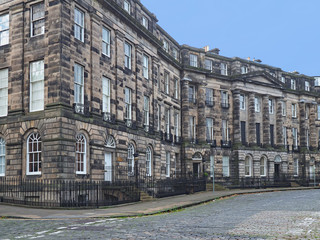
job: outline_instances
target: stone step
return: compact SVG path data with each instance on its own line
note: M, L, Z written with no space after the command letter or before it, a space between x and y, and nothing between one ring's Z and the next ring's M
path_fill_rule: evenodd
M153 197L152 197L146 193L142 191L140 191L140 201L152 201L153 199Z

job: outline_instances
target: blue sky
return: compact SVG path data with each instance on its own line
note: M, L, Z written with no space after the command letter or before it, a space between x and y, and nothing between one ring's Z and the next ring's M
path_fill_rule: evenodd
M159 25L165 29L169 34L181 44L187 44L199 48L209 45L211 49L216 47L221 50L220 54L225 56L232 57L237 56L243 58L251 57L252 58L261 59L263 64L267 64L281 68L286 71L292 71L296 70L301 73L312 76L320 76L320 0L140 0L146 7L157 16Z

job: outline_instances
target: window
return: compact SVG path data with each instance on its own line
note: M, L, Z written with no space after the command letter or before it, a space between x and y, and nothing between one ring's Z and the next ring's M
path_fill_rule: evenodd
M292 104L292 118L296 118L297 116L297 105L296 104Z
M213 178L214 178L214 155L210 155L210 177Z
M165 93L168 94L169 94L169 75L166 71L164 74L165 86Z
M125 67L129 69L131 69L131 45L126 42L124 43L125 55Z
M167 52L169 52L169 45L167 41L165 40L163 40L163 49Z
M291 79L291 88L292 90L296 90L296 81L293 79Z
M110 79L103 77L102 80L102 84L103 106L102 106L104 114L105 113L110 113Z
M308 105L305 105L305 119L309 119L309 113L310 109Z
M281 104L282 116L286 116L286 102L282 101Z
M106 55L106 56L110 57L110 38L111 34L109 30L103 27L102 30L102 54Z
M7 116L8 112L8 69L2 69L4 70L0 70L0 117L5 116Z
M205 69L209 70L211 73L213 69L212 62L212 61L208 59L205 59Z
M320 77L315 77L314 80L315 78L315 83L314 81L315 86L320 86Z
M165 171L166 177L170 177L170 172L171 168L170 163L171 159L170 152L166 152L166 166L165 170L166 169Z
M124 10L130 14L131 10L131 6L129 2L125 0L124 3Z
M240 110L245 110L245 95L244 94L240 94Z
M223 108L227 108L229 107L228 98L228 92L226 91L222 91L221 94L221 103Z
M269 114L273 114L274 112L274 100L273 99L269 99Z
M253 166L252 162L252 158L250 156L246 156L245 159L245 176L248 177L249 175L249 178L252 174L252 164Z
M148 28L148 19L144 16L142 16L142 24L147 30Z
M270 145L273 146L274 146L274 126L272 123L270 126Z
M241 74L245 74L248 73L248 67L244 66L242 66L241 69Z
M149 79L149 58L145 55L143 55L143 76L144 78Z
M74 20L74 37L79 40L83 42L84 42L84 12L76 8L75 9L74 15L75 13Z
M132 118L132 91L131 89L126 87L125 90L125 120L131 120Z
M150 147L147 147L146 154L146 175L148 176L152 176L152 151Z
M226 120L222 120L222 140L225 144L228 140L229 142L229 136L228 121Z
M44 7L44 3L37 3L39 4L32 5L31 8L31 37L39 35L44 34L45 30L45 18L44 20L45 14Z
M166 109L165 119L166 121L165 120L166 126L166 132L168 136L170 133L170 109Z
M0 46L1 46L5 45L9 43L9 14L5 14L0 16Z
M246 123L245 121L241 121L240 124L240 125L241 141L242 145L246 145Z
M189 119L189 135L191 140L194 140L196 137L196 129L195 122L195 118L194 116L190 116Z
M261 99L259 97L255 97L255 112L260 112L261 110Z
M296 159L294 159L294 176L298 176L299 174L299 161L296 157Z
M135 149L132 143L130 143L128 147L128 154L127 158L128 162L128 172L129 174L133 174L134 172L134 159Z
M84 104L84 69L81 65L77 64L75 64L74 67L74 103Z
M229 161L229 156L223 156L222 159L223 177L228 177L230 176Z
M305 91L310 91L310 83L307 81L305 81Z
M298 144L297 129L296 128L292 128L292 134L293 144L293 148L296 149L298 148Z
M195 88L194 86L189 86L189 102L192 103L196 103Z
M174 98L177 99L179 98L179 82L178 78L174 78Z
M177 138L179 135L179 113L175 113L174 118L174 134Z
M317 119L320 120L320 104L318 104L317 107Z
M212 118L206 118L206 136L207 142L212 142L214 139L214 135L213 120Z
M285 77L283 75L281 78L281 82L284 83L285 83Z
M213 89L209 88L206 88L206 105L211 106L213 106L214 101L213 98Z
M150 106L149 101L149 97L145 96L144 97L144 124L145 126L149 126L149 104Z
M287 145L287 128L285 127L283 127L283 144L285 148Z
M256 142L259 147L261 145L261 141L260 128L260 123L256 123Z
M265 157L261 157L260 162L260 176L266 176L267 174L267 158Z
M28 137L27 142L27 175L40 175L41 173L42 161L41 160L41 138L39 134L37 133L33 133Z
M157 121L157 130L160 131L161 125L161 121L160 123L161 117L161 108L160 104L158 104L157 119L158 123Z
M191 54L190 55L190 66L194 67L198 67L198 59L197 55Z
M172 51L172 55L176 61L177 59L178 61L178 50L175 48L173 48Z
M227 64L225 63L221 63L220 65L221 75L228 75L228 73Z
M83 134L79 134L76 138L76 174L86 174L86 139Z
M44 62L43 60L35 62L31 63L30 64L30 112L42 110L44 109Z
M5 149L5 142L3 138L0 138L0 176L5 176L5 169L6 165L5 154L6 154Z

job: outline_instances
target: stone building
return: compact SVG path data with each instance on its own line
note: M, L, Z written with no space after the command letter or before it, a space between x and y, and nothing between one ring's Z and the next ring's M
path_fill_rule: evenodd
M282 174L290 174L298 177L311 175L319 162L318 151L320 115L318 104L318 80L298 73L289 73L256 61L219 56L219 49L199 49L177 43L168 33L157 24L157 18L137 0L99 0L95 1L49 0L1 0L0 8L0 176L20 176L29 178L112 180L114 176L105 173L116 166L125 166L133 173L135 163L148 174L160 178L172 177L178 174L196 174L215 171L216 177L222 180L243 177L278 177Z

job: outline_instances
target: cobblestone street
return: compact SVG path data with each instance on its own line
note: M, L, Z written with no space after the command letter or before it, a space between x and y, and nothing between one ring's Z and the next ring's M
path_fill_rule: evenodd
M234 239L320 239L320 190L307 190L305 191L293 191L253 194L237 196L212 202L183 210L166 214L145 217L114 219L89 219L47 220L16 220L6 219L0 220L0 239L119 239Z

